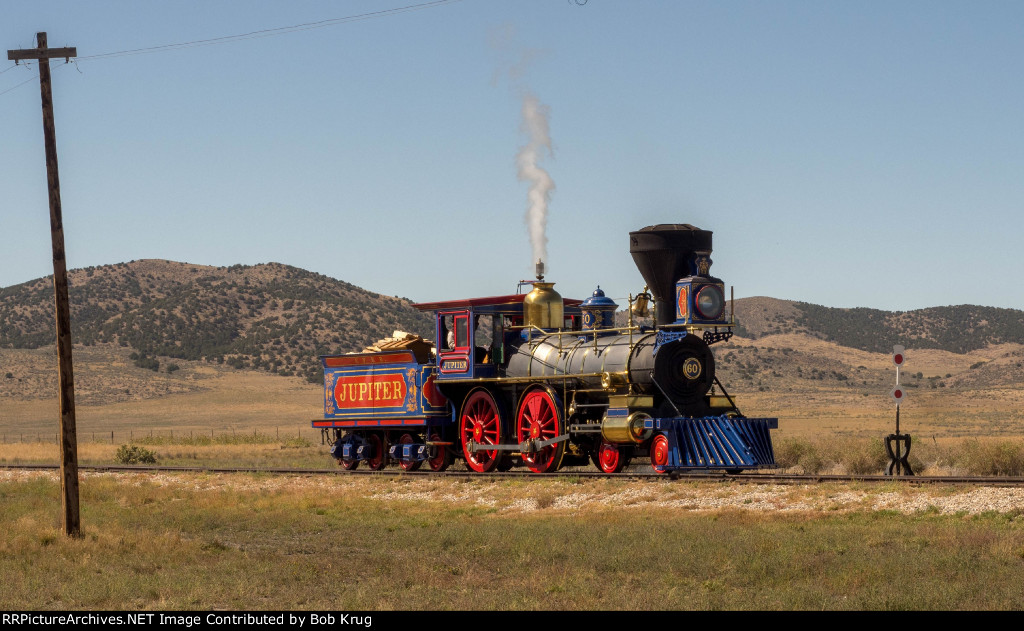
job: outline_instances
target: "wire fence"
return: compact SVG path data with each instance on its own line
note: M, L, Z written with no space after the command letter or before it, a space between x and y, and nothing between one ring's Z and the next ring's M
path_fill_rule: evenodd
M81 431L77 432L77 443L87 443L120 444L138 442L150 444L262 444L266 443L321 440L321 432L315 429L286 427L283 432L279 426L269 430L265 428L248 430L234 429L202 431L192 430L177 430L139 429L123 430ZM60 432L0 431L0 444L16 444L33 443L60 444Z

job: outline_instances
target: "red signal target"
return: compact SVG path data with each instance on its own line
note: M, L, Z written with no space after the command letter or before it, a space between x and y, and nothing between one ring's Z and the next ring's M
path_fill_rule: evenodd
M895 345L893 348L892 360L894 365L898 367L903 365L905 361L905 350L903 346L899 345Z
M890 395L897 404L900 404L904 399L906 394L905 389L901 386L897 386L891 391Z

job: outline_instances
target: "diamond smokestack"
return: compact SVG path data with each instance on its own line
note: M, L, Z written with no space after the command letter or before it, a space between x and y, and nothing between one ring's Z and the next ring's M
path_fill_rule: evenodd
M691 263L697 253L709 255L712 249L712 231L703 230L688 224L661 224L646 227L630 233L630 252L656 303L657 324L669 324L675 321L675 285L677 280L692 274Z

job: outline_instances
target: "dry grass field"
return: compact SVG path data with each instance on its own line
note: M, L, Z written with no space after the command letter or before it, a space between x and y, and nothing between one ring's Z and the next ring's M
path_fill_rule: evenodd
M362 610L1019 610L1024 604L1024 520L1019 489L915 488L900 484L867 487L830 485L791 487L689 483L558 480L521 481L381 478L374 477L159 474L86 474L82 481L83 539L69 540L57 531L56 473L0 471L0 610L306 609L343 611Z
M301 429L309 429L311 419L321 414L321 388L294 377L282 377L259 371L240 370L211 364L173 360L182 368L170 374L136 367L128 358L129 349L75 347L76 412L80 434L87 439L94 433L101 436L137 434L178 432L200 434L262 431L295 434ZM6 350L0 350L0 430L9 436L56 432L57 404L56 360L52 350ZM6 371L19 376L13 379L3 379Z
M69 540L59 533L59 487L55 472L0 471L0 610L330 609L335 610L665 610L881 610L962 609L1017 610L1024 606L1024 499L1018 490L953 487L830 485L790 487L658 481L647 483L598 480L382 479L378 477L83 473L81 484L83 539ZM185 361L171 374L133 367L126 348L76 348L80 461L84 464L113 464L119 445L144 445L165 465L332 467L310 420L321 414L321 388L298 379ZM881 438L893 429L894 407L886 395L893 372L887 356L805 342L807 360L862 376L859 383L756 375L768 387L730 387L749 416L779 416L775 454L791 470L850 471L880 466ZM1024 466L1022 390L1005 381L988 386L971 379L974 364L1004 360L1005 348L988 357L934 353L911 354L911 370L924 373L901 412L902 428L915 437L913 465L926 473L1013 472ZM0 463L57 462L54 357L46 350L0 352ZM782 352L794 339L733 340L731 348L759 345L757 353ZM944 389L923 386L935 374L950 382Z

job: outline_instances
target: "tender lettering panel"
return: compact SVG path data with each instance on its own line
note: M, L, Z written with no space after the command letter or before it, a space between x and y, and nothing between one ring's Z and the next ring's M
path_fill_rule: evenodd
M371 354L364 355L324 357L324 421L313 421L313 427L345 427L425 425L430 418L444 418L448 417L447 400L436 388L436 368L431 364L420 364L415 361L383 364ZM387 359L395 359L394 354Z

